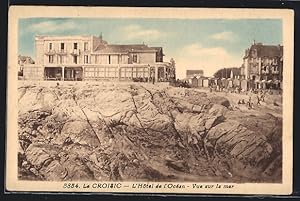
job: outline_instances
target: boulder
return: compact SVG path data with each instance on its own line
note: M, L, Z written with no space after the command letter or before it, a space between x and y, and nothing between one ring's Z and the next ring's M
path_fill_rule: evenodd
M82 181L86 180L111 181L121 180L126 181L203 181L250 182L281 181L282 152L281 147L282 127L282 119L259 111L241 111L229 109L230 105L229 98L206 93L193 89L176 88L162 85L117 83L100 83L94 84L63 84L55 87L39 86L19 88L19 117L18 121L19 149L19 177L28 179L62 181Z

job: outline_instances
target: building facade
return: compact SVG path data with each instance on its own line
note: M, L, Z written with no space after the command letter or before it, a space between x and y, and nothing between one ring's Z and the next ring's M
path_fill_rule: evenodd
M65 80L113 80L164 81L169 81L172 77L173 67L170 62L163 62L163 47L149 47L145 44L129 45L124 45L108 44L108 42L102 39L102 35L98 37L94 36L35 36L36 59L36 63L31 65L24 66L24 79Z
M255 41L251 47L245 50L245 55L243 59L243 64L241 68L241 74L245 79L257 81L282 81L283 63L283 46L279 45L265 45L261 43L255 43Z

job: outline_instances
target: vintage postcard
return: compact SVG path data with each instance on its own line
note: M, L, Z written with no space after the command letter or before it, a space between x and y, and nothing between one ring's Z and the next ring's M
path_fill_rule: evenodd
M8 57L8 76L6 152L6 191L57 192L165 193L188 194L290 194L292 190L292 156L294 20L294 10L282 9L157 8L111 7L58 7L36 6L12 6L9 10Z

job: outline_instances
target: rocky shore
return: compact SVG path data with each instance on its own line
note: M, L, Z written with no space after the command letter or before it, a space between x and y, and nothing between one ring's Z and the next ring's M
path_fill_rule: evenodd
M271 109L263 105L258 109L249 110L235 104L232 97L204 92L193 89L176 88L168 86L145 84L94 83L78 85L72 84L64 84L47 86L35 84L21 84L18 89L19 97L19 110L18 127L19 146L18 159L19 179L33 180L74 181L86 181L90 180L101 181L181 181L272 182L281 182L282 172L282 117L267 111Z

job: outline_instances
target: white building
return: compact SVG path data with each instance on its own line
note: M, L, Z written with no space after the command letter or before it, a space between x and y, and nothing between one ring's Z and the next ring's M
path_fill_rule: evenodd
M102 37L88 36L35 36L36 58L36 64L24 65L24 79L67 80L101 80L105 79L149 81L153 79L156 81L167 81L174 77L174 67L168 62L163 62L163 51L162 47L149 47L145 44L129 45L122 45L108 44Z

